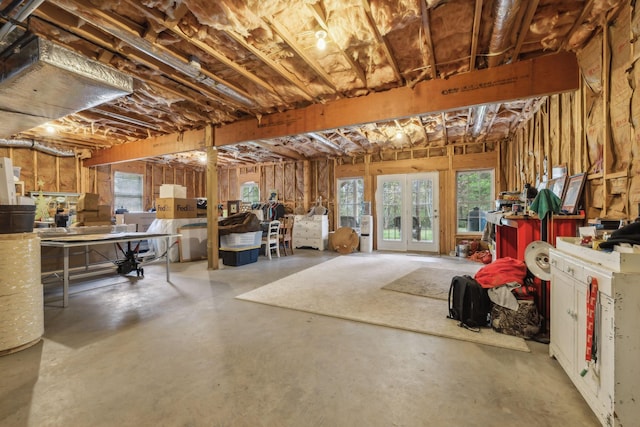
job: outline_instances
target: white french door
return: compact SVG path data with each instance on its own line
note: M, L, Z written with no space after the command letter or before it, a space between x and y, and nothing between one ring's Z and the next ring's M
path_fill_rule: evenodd
M379 250L439 252L438 177L438 172L416 174L396 175L382 175L377 177L376 205L377 217L377 246Z

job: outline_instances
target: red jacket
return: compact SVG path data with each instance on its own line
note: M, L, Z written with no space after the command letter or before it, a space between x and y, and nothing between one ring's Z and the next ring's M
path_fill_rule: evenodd
M516 282L522 285L526 276L527 270L526 264L522 261L508 257L495 259L495 261L481 268L476 274L474 278L479 282L482 287L489 288L500 286L507 283Z

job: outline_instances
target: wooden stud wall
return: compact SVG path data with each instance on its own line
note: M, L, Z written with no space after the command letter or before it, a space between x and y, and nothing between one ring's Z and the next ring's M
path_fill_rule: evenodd
M627 4L617 16L611 17L600 35L592 39L579 58L583 79L578 91L549 97L539 110L522 128L517 130L513 141L505 141L502 148L505 164L503 171L507 181L504 189L520 189L524 182L536 183L538 177L551 178L551 168L556 165L566 165L569 175L586 172L588 177L582 199L588 219L598 217L632 220L639 215L638 204L640 200L640 91L640 52L634 53L634 42L640 34L633 34L640 20L640 14ZM522 179L508 171L508 165L517 163L520 155L533 152L537 157L532 169L525 169Z

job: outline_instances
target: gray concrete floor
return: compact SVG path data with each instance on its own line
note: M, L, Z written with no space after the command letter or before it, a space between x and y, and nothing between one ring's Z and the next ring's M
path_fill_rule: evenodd
M235 300L233 297L337 255L313 250L296 250L295 255L269 261L262 255L257 263L208 272L205 262L171 264L171 284L165 281L163 264L148 264L143 279L115 276L92 282L92 290L74 286L69 307L60 309L58 302L47 302L45 309L45 332L43 340L30 348L0 358L0 426L436 426L598 426L598 421L555 360L549 357L547 345L530 342L531 354Z

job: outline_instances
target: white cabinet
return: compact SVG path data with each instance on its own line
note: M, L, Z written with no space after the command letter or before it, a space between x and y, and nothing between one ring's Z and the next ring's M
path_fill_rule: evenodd
M314 215L312 216L300 215L295 216L293 231L293 243L296 248L307 247L324 250L328 244L328 237L329 233L328 228L328 216L324 215Z
M574 251L571 246L566 244L550 250L551 277L550 318L550 355L555 357L604 426L623 426L636 425L640 417L640 367L638 360L640 349L640 334L636 326L640 318L640 272L620 272L620 265L610 263L611 254L578 247ZM597 279L599 292L595 314L595 341L597 346L596 359L588 364L585 357L587 337L587 306L588 284L590 279ZM640 264L640 253L636 261Z

